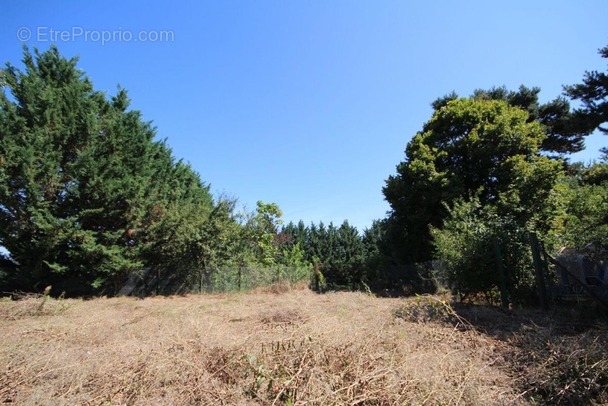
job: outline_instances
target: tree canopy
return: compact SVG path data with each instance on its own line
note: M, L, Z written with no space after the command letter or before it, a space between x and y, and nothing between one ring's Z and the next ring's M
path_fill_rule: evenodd
M450 208L457 199L469 200L476 196L483 204L493 204L517 211L519 217L531 217L543 203L560 173L560 164L540 154L540 148L546 137L542 125L535 121L530 121L528 113L520 108L511 106L505 101L476 98L450 100L437 109L430 121L425 124L422 131L416 134L406 147L406 159L397 166L397 174L389 177L383 190L385 197L392 209L387 226L393 243L401 248L393 250L401 254L398 260L404 262L419 262L431 259L433 250L429 226L440 227Z
M139 111L130 110L126 91L122 90L109 99L102 93L94 90L91 81L76 67L77 59L63 58L55 46L44 52L24 50L24 72L8 63L3 72L4 82L0 96L0 229L0 244L8 250L12 259L18 266L13 282L24 289L33 289L55 284L58 289L110 290L130 272L145 266L174 261L178 252L162 252L163 242L187 239L189 216L203 217L212 210L213 200L207 187L188 164L175 161L164 141L155 140L156 133L150 123L144 122Z
M529 253L524 238L530 230L544 234L548 244L581 247L591 243L606 255L608 163L570 164L563 158L584 148L584 138L597 128L606 134L608 83L606 73L586 72L581 84L564 87L565 95L583 104L574 111L564 96L541 105L538 88L521 87L514 92L501 87L475 91L464 99L453 93L434 100L432 116L407 144L404 158L381 190L391 209L386 219L376 221L362 233L348 223L283 224L282 212L278 204L258 201L254 211L237 211L237 198L213 198L207 185L188 163L175 159L166 141L158 138L156 129L132 108L127 92L121 88L112 97L95 90L89 78L77 68L77 59L64 59L55 46L44 52L24 50L23 71L9 63L0 73L0 246L9 252L0 256L0 286L38 292L52 284L54 294L82 295L118 292L133 276L154 275L155 291L172 293L196 289L239 289L280 280L296 281L311 278L319 289L358 289L424 280L397 274L410 265L440 259L455 291L464 295L491 292L500 282L493 253L498 243L504 250L504 261L511 273L512 292L530 292L533 284L528 265ZM608 47L601 50L602 57L608 57Z
M539 101L540 88L536 87L531 88L521 85L517 91L511 91L504 87L494 87L488 90L476 89L470 97L474 99L487 100L501 100L507 102L510 106L517 107L527 112L527 122L537 122L542 125L546 136L539 149L549 154L556 154L561 156L580 151L584 149L584 138L592 132L596 126L576 111L571 110L569 101L565 98L560 96L542 105ZM453 92L435 100L432 104L435 111L446 105L449 101L457 99L458 95Z
M605 134L608 134L608 127L603 126L608 122L608 74L603 72L593 71L589 71L584 74L583 83L564 87L565 94L575 100L580 100L583 106L575 111L580 118L580 121L586 121L593 129L597 128ZM604 58L608 58L608 46L599 50L600 55ZM608 155L608 149L604 148L603 152Z

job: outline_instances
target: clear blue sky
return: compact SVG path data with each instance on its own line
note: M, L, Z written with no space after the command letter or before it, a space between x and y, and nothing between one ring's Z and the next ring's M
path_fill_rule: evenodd
M79 67L87 73L97 89L113 96L118 84L128 90L135 109L141 110L145 119L153 121L160 138L167 138L175 156L188 161L215 192L236 196L251 209L257 200L277 203L283 209L285 220L341 223L345 218L362 230L389 210L380 190L403 156L406 143L431 116L430 102L453 90L464 96L476 89L505 85L512 90L522 84L541 87L543 102L560 95L562 85L580 82L585 70L606 70L606 62L596 52L608 43L608 1L407 1L215 1L170 3L155 1L56 2L0 0L0 59L20 66L22 43L44 50L54 41L65 56L80 56ZM608 138L595 135L587 141L588 149L575 159L587 161L596 157ZM151 37L166 36L155 41L138 40L140 32ZM102 44L104 35L114 37Z

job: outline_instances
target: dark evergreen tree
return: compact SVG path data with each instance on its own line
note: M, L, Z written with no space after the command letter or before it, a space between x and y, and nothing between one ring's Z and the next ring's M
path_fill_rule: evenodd
M296 226L291 222L284 228L283 232L288 236L287 241L288 239L289 244L294 245L298 244L304 249L306 249L308 236L308 229L305 224L301 219Z
M303 222L299 222L297 227L289 224L286 229L293 237L297 245L302 247L306 260L310 264L315 265L322 274L328 288L333 289L360 289L361 282L365 280L365 247L357 229L349 224L347 220L338 228L332 223L326 226L323 222L306 227Z
M365 265L364 266L365 279L374 285L375 289L386 288L389 283L388 278L388 273L392 264L391 261L390 245L387 239L387 220L374 220L369 228L365 229L361 238L363 244Z
M338 245L336 255L338 263L336 269L338 272L338 278L341 283L352 288L361 288L361 282L364 282L365 276L364 272L365 248L361 237L356 227L351 226L346 219L338 229Z
M591 126L592 130L597 128L605 134L608 134L608 128L604 126L608 121L608 74L603 72L591 71L584 74L583 83L564 87L565 94L571 98L582 102L582 108L575 111L579 118L578 122L583 123L587 126ZM599 51L600 55L604 58L608 58L608 45ZM608 155L608 149L604 148L603 152Z
M326 251L324 246L326 238L326 232L325 225L321 222L317 225L313 223L308 227L308 234L307 243L305 248L307 255L307 259L315 265L319 265L321 258L325 258L325 253Z
M0 100L0 245L7 249L16 266L10 277L13 288L40 290L53 283L55 294L65 290L69 293L115 292L128 273L141 268L167 262L167 254L158 251L161 241L173 241L192 217L203 218L209 213L212 202L208 189L188 165L174 162L170 151L163 142L154 141L155 131L150 124L143 121L139 112L129 110L129 99L123 89L108 101L102 92L94 91L91 81L76 67L77 59L64 59L55 46L43 53L24 51L24 72L9 64L3 71L3 85Z

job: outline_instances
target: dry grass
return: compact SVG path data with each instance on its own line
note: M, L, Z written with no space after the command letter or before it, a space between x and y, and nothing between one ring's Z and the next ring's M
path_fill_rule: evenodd
M318 295L304 289L274 288L249 294L208 295L137 300L130 298L50 301L38 312L39 299L14 302L0 302L0 401L13 404L156 405L198 404L207 405L400 405L412 404L475 405L526 404L531 398L517 378L517 371L510 359L523 360L521 349L509 341L483 333L467 323L440 299L378 299L359 293L334 293Z

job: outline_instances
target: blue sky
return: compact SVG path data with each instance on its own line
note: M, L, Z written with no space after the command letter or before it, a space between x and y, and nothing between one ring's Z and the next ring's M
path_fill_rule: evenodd
M489 1L217 1L169 3L156 1L61 2L1 0L0 5L0 60L20 66L22 42L45 51L54 41L65 56L80 56L79 66L92 79L95 88L114 95L119 84L129 91L134 107L157 127L159 138L167 138L175 156L191 163L215 194L223 193L237 198L251 209L257 200L278 203L286 221L341 223L345 218L362 230L374 219L383 217L389 208L380 192L385 180L404 157L405 145L430 117L432 100L454 90L464 96L476 89L504 85L513 90L521 84L540 87L543 102L559 96L563 84L580 83L585 70L606 70L606 62L596 52L608 43L608 1ZM606 136L594 135L587 140L588 149L574 158L586 162L599 156L598 149L608 144Z

